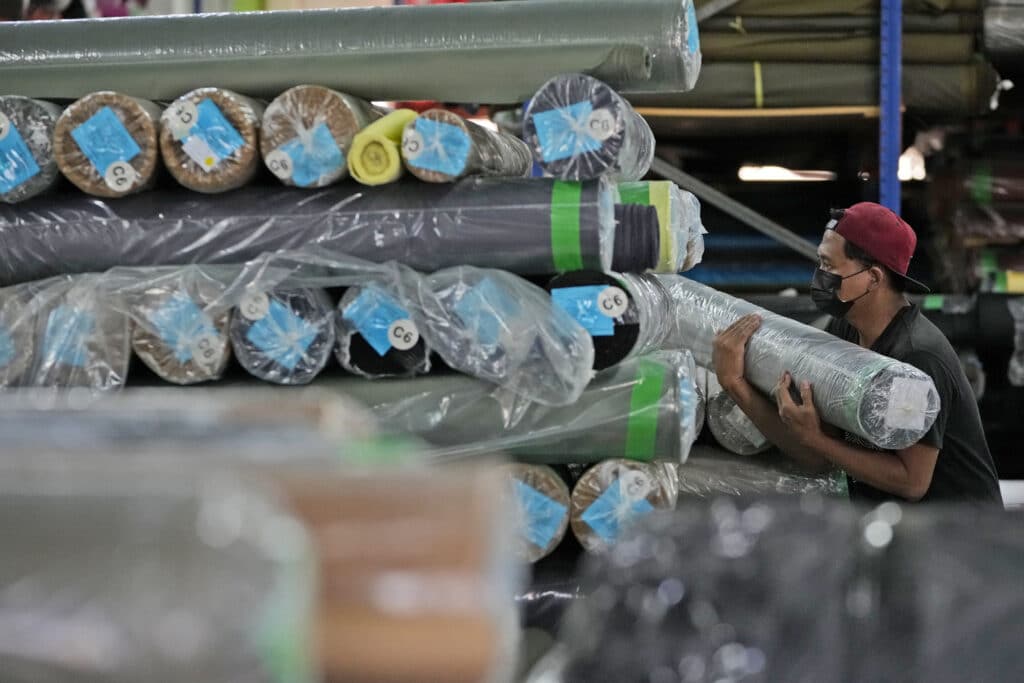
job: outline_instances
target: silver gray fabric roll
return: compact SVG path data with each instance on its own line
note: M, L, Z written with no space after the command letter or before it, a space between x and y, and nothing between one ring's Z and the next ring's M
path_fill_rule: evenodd
M51 189L60 177L53 149L54 128L61 112L61 108L51 103L19 96L0 96L0 202L14 203L28 199Z
M716 441L729 452L739 455L748 456L768 450L771 445L750 419L721 387L715 374L708 372L708 395L706 411L707 424Z
M316 83L367 99L505 103L523 103L546 80L561 73L584 72L606 79L613 87L628 92L687 91L695 85L701 63L696 18L691 0L566 0L539 3L533 0L432 6L289 12L191 15L0 25L0 84L23 95L72 98L113 86L136 97L169 100L195 88L213 84L253 96L272 97L299 83Z
M1018 65L1024 63L1024 4L999 6L994 4L985 8L983 30L985 52L997 62Z

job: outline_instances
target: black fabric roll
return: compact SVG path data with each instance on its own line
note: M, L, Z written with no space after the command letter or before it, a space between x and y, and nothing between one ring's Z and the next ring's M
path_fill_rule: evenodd
M337 307L337 357L342 367L350 372L372 379L387 377L410 377L431 371L430 352L409 314L398 301L379 286L368 286L348 288Z
M101 271L117 266L208 264L240 264L271 251L308 247L347 254L375 262L397 261L427 272L461 264L497 268L523 274L541 274L586 268L610 269L614 227L614 192L609 180L575 183L538 179L468 179L452 185L413 183L378 188L335 186L312 193L295 188L248 187L219 195L199 195L180 190L159 191L108 202L78 196L20 204L18 211L0 204L0 285L40 279L57 274Z
M290 385L308 384L323 370L329 360L335 344L334 310L331 302L323 290L299 289L266 293L255 292L246 297L233 313L230 331L232 346L239 363L253 376L272 383Z
M627 205L615 205L616 228L613 254L612 269L618 272L639 273L654 268L658 265L660 250L660 229L657 212L655 206Z
M633 297L622 283L611 275L596 271L577 271L556 276L547 283L547 290L551 292L554 303L567 311L590 333L594 343L594 370L601 370L619 364L632 353L640 334L640 314Z
M0 202L13 203L29 199L52 188L59 180L59 171L53 151L54 128L61 112L61 108L48 102L15 96L2 96L0 100Z

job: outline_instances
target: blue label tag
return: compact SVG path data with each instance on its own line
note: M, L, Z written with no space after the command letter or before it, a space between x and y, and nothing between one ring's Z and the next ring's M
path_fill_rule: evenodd
M419 168L455 176L460 175L465 169L472 146L470 138L463 129L446 123L420 117L415 120L414 128L423 137L423 147L421 152L414 158L408 160L410 164Z
M45 366L64 365L81 368L86 366L88 355L87 342L95 327L95 317L90 313L70 306L60 305L50 313L46 325L43 357Z
M553 302L568 313L593 337L614 335L614 323L613 318L603 314L600 309L598 297L606 289L607 285L581 286L552 289L551 294Z
M40 169L26 143L12 122L8 127L7 135L0 140L0 193L8 193L39 173Z
M585 101L564 107L532 114L532 118L540 146L541 156L545 162L552 162L577 156L600 149L603 143L588 133L588 126L593 107L591 102Z
M151 313L148 318L158 337L172 350L176 361L183 364L192 360L194 347L204 335L218 335L213 322L193 301L190 297L181 292L177 292L160 307Z
M78 146L102 177L114 162L128 162L140 154L141 149L117 116L110 107L103 107L93 116L73 130L71 134Z
M306 352L318 335L318 328L275 299L271 299L268 314L253 324L245 336L255 347L275 362L288 370L293 370L303 358Z
M298 187L309 187L318 184L322 177L332 175L345 166L345 156L335 141L326 123L320 123L312 131L308 144L304 144L301 138L296 137L278 148L288 155L292 162L293 170L291 179Z
M241 135L224 116L222 112L212 100L204 99L197 106L198 117L190 132L190 136L198 137L204 142L219 161L231 156L234 152L244 146L245 142Z
M624 499L621 493L621 480L616 480L580 517L608 544L614 543L624 526L630 522L654 511L653 506L645 499L633 502Z
M697 53L700 49L699 33L698 28L698 23L693 0L687 0L686 20L687 26L687 51L692 54Z
M396 321L410 319L408 312L392 297L376 287L364 287L358 297L343 310L343 318L351 322L379 356L384 356L392 347L389 335L391 325Z
M567 513L567 507L519 480L514 480L515 494L525 522L525 528L521 529L522 535L532 544L543 549L547 547L558 532Z
M509 319L519 313L519 304L490 278L485 278L462 297L453 310L461 320L475 335L477 343L483 346L495 346L499 341L503 332L511 333Z
M0 367L8 366L13 361L15 354L14 340L8 331L0 326Z

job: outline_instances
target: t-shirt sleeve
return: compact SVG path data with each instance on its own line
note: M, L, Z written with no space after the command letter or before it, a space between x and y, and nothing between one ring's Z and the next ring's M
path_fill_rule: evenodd
M913 353L904 360L909 364L923 371L932 379L940 399L940 410L933 425L922 438L919 443L941 449L943 445L945 432L949 413L953 408L956 390L948 368L938 357L930 353Z
M851 326L844 320L840 318L830 317L824 331L845 341L851 342L855 342L855 332Z

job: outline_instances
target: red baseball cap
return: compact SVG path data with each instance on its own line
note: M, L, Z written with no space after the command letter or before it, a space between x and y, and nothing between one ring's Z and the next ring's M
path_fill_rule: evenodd
M906 222L892 210L874 202L861 202L841 211L837 211L826 227L834 230L845 239L861 249L905 282L907 292L925 293L931 291L926 285L907 276L908 268L917 244L916 234Z

